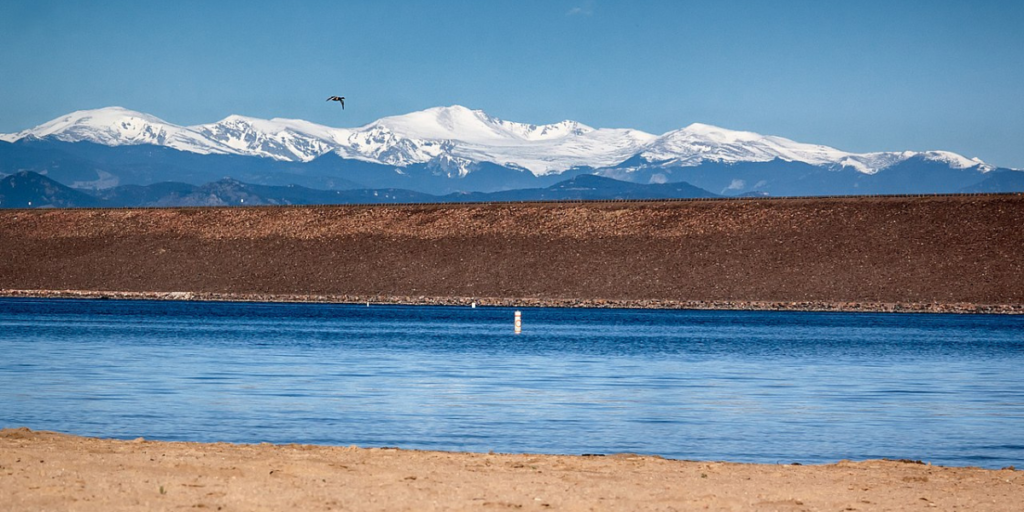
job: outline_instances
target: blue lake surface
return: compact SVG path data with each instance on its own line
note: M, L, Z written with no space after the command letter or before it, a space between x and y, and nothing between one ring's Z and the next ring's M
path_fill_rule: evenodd
M689 459L774 463L826 463L842 459L909 458L947 465L991 467L1024 466L1024 318L1013 316L624 310L523 309L523 334L513 334L513 309L496 308L0 299L0 427L24 426L91 436L172 440L332 444L445 450L582 454L630 452Z

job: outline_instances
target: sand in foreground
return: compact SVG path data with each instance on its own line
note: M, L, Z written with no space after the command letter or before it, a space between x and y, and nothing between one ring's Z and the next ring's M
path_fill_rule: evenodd
M104 440L20 429L0 430L0 510L427 510L966 510L1019 510L1024 500L1024 473L1008 469L951 468L896 461L841 462L822 466L766 465L681 461L631 455L614 455L599 457L454 453L297 445L243 445Z

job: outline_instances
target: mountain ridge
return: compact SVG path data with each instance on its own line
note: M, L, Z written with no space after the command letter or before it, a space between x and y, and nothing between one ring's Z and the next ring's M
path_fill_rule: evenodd
M41 174L30 171L23 171L0 179L0 208L93 207L158 207L360 204L556 201L577 200L622 200L710 198L719 196L686 183L646 185L625 182L593 175L579 175L543 188L529 188L487 193L480 192L433 195L405 189L364 189L330 190L313 189L296 185L272 186L245 183L230 177L199 185L176 182L163 182L150 185L125 185L87 192L73 189Z
M664 166L695 167L707 163L767 162L776 159L838 169L850 168L869 175L918 156L960 169L975 169L983 174L996 168L980 160L945 151L916 151L853 153L822 145L797 142L786 138L695 123L658 135L627 128L595 128L570 120L544 125L506 121L466 107L455 105L382 118L357 128L335 128L298 119L261 119L232 114L219 122L181 127L152 115L117 107L77 111L20 132L0 135L1 141L14 142L28 138L53 139L68 142L90 142L112 146L150 144L201 154L223 154L253 156L291 162L308 162L333 151L344 158L404 168L415 164L446 164L457 177L471 173L473 164L484 162L527 170L537 176L561 173L575 167L612 168L638 155L647 162Z

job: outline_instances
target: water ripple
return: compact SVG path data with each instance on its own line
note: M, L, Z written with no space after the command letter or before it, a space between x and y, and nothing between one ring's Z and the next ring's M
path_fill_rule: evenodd
M920 459L943 464L999 467L1024 464L1024 380L1017 376L1024 360L1024 318L987 316L750 312L523 309L524 334L512 334L512 309L480 308L0 299L0 427L19 426L109 437L242 442L292 442L453 450L559 453L650 452L672 458L811 463L882 457Z

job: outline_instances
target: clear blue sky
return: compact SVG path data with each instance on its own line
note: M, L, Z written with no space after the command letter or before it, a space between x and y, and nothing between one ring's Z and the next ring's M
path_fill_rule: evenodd
M632 127L658 134L696 122L783 136L852 151L946 149L1002 166L1024 168L1024 1L643 1L571 0L218 2L210 1L2 1L0 11L0 133L22 130L74 110L116 105L147 112L179 125L214 122L228 115L301 118L333 126L359 126L383 116L457 103L508 120L541 124L570 118L597 127ZM323 100L333 94L348 96L347 111Z

